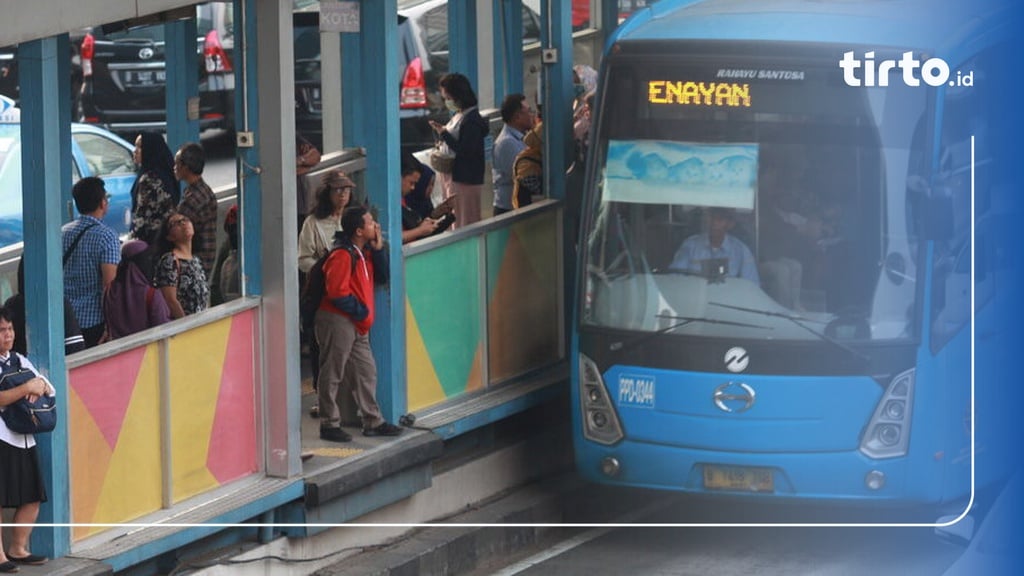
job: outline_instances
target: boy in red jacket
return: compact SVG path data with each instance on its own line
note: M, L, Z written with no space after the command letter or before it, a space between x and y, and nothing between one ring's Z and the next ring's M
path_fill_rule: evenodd
M403 429L388 422L383 418L376 400L377 371L369 343L369 332L374 320L374 284L386 284L389 275L387 258L380 226L364 206L346 208L341 220L342 232L338 233L335 249L328 256L323 266L325 293L315 317L315 333L321 349L318 393L321 419L320 439L334 442L348 442L352 437L340 427L341 415L337 396L349 387L362 416L363 436L398 436Z

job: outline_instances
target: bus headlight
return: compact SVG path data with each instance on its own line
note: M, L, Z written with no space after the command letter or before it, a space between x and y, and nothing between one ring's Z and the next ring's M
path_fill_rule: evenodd
M597 365L584 354L579 354L579 398L584 438L601 444L610 445L620 441L624 435L618 418L614 408L609 400L609 395Z
M873 415L866 428L860 446L860 451L867 456L874 458L892 458L906 455L909 442L909 429L911 417L915 376L915 371L912 369L898 375L893 379L878 403Z

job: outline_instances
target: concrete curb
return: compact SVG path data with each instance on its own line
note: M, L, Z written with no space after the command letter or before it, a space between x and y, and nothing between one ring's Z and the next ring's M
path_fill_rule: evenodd
M568 478L561 478L527 487L427 528L418 529L394 543L377 550L350 557L315 572L315 576L412 576L464 574L479 569L494 559L513 554L537 543L557 528L549 525L562 522L566 498L578 487L578 482ZM499 526L502 524L516 524L516 526Z

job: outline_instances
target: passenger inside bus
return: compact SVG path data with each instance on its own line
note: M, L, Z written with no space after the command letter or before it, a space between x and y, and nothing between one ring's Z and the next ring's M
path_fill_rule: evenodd
M831 282L828 277L829 261L837 255L831 248L837 244L838 203L821 194L810 194L807 190L818 190L821 186L809 183L806 177L804 150L795 150L785 156L780 155L762 163L758 181L758 218L759 236L757 245L759 265L765 292L781 305L795 311L802 311L806 308L821 311L824 307L822 300ZM811 302L804 302L805 296Z

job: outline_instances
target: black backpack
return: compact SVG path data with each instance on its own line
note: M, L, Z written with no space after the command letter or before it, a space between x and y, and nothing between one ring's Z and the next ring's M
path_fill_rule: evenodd
M29 402L28 398L24 397L7 406L0 413L8 429L14 432L22 434L36 434L50 432L55 428L57 416L56 411L56 400L54 396L43 395L37 398L35 402ZM0 377L0 390L7 390L15 388L38 376L31 371L22 368L17 353L10 350L10 368L4 371Z
M304 330L310 328L314 324L315 315L326 292L325 279L323 271L324 262L337 250L347 250L350 255L352 271L354 273L358 256L356 247L349 243L344 243L335 247L326 254L317 260L306 276L306 280L300 298L300 321Z

